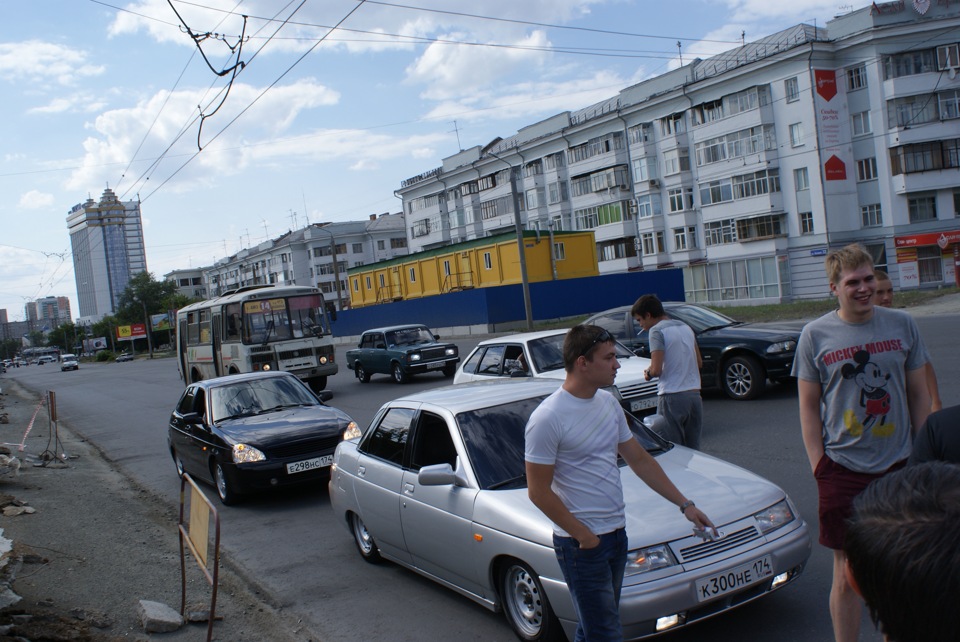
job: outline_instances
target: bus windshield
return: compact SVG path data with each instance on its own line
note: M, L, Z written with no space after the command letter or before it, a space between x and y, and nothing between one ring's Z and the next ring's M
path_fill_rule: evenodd
M330 332L322 306L321 296L311 294L283 298L265 299L245 302L243 306L243 343L257 343L264 344L274 341L281 341L293 338L314 337L322 337Z

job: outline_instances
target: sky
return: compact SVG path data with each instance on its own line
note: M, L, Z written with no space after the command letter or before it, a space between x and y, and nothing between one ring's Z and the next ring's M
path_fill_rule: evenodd
M450 0L359 1L355 0L139 0L5 0L0 43L0 303L11 321L24 320L24 303L48 296L68 296L74 319L79 312L66 216L72 207L111 189L122 199L141 201L148 269L156 279L173 270L207 266L242 249L312 223L365 220L369 215L402 211L396 191L403 180L440 166L444 157L515 133L518 129L567 110L575 110L614 96L619 90L696 58L705 58L802 22L822 26L837 13L862 7L821 0L673 0L489 0L473 3Z

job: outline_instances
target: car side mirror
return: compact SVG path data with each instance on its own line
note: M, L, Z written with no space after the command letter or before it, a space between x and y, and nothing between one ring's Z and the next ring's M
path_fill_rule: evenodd
M203 418L201 414L196 412L191 412L182 415L182 421L189 425L203 425Z
M530 376L528 372L524 370L517 370L510 373L509 378L521 378Z
M453 486L466 486L467 482L466 478L459 466L459 456L457 460L458 465L456 470L448 463L437 464L422 467L418 474L418 481L421 485L428 486L455 485Z

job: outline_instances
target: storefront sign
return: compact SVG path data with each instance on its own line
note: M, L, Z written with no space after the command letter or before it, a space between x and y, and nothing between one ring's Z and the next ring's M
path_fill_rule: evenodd
M942 250L946 250L951 244L960 243L960 230L951 230L953 231L937 232L895 237L895 247L900 248L938 245Z

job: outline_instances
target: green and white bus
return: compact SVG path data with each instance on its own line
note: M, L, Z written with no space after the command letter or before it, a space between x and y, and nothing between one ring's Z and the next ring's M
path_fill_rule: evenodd
M322 293L315 287L266 285L245 287L227 292L216 298L188 305L177 312L177 355L180 374L185 384L229 374L274 370L290 371L318 391L326 387L328 377L337 373L330 320Z

